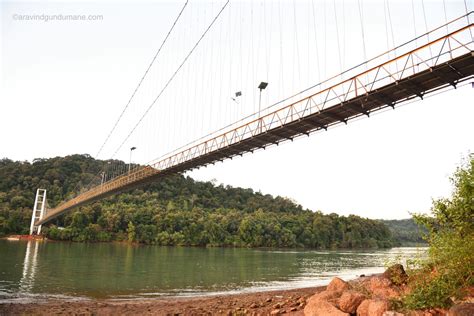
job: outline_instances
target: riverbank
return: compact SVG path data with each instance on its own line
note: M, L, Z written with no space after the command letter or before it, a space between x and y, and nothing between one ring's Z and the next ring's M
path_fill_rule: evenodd
M262 292L181 298L173 297L154 299L120 300L47 300L42 302L28 303L0 303L0 315L105 315L256 315L351 316L349 315L366 316L453 316L474 315L474 289L470 288L463 300L454 300L452 308L433 308L421 310L407 310L400 305L400 298L410 292L409 278L401 265L393 265L382 274L363 276L351 281L345 281L335 276L327 286L314 287Z
M54 300L29 304L13 303L0 303L0 315L110 315L269 315L278 313L292 315L302 315L307 299L316 293L323 292L325 286L296 289L252 293L186 298L170 298L127 300L90 300L72 301Z
M386 316L390 315L399 316L418 316L473 315L474 309L473 296L469 295L460 301L456 301L450 309L437 308L424 310L412 310L394 311L402 307L396 303L401 297L409 292L408 277L401 265L394 265L381 274L362 276L357 279L347 282L336 277L326 286L302 288L285 290L186 298L172 297L153 299L119 300L106 299L84 300L62 300L52 299L41 302L29 303L0 303L0 315L102 315L106 316L111 315L266 315L347 316L351 315L366 316Z

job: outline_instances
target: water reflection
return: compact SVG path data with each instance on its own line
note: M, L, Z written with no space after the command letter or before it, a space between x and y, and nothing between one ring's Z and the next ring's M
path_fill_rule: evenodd
M113 243L107 244L88 244L57 242L8 242L0 240L0 300L15 297L36 297L40 295L54 296L63 295L77 297L112 298L129 298L171 295L200 295L214 293L246 292L312 286L326 284L331 277L336 275L348 280L362 274L377 273L383 271L384 263L398 257L412 258L416 256L416 248L397 248L389 250L355 251L269 250L222 248L202 248L139 246Z
M34 285L37 265L39 242L35 241L27 241L26 251L23 263L23 269L22 276L19 282L19 292L23 294L26 293L31 293Z

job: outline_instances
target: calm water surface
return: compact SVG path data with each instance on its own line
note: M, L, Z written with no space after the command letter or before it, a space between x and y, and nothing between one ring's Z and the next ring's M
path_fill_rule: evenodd
M50 297L63 298L101 298L124 299L162 296L203 295L219 293L234 293L324 285L335 275L349 280L359 275L382 272L384 265L391 260L421 256L425 252L425 248L393 248L389 250L349 251L273 250L221 248L203 248L140 246L113 243L89 244L58 242L10 241L0 239L0 301L23 301L36 300Z

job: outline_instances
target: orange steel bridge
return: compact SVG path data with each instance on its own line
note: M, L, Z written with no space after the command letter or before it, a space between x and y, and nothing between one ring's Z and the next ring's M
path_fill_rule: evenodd
M237 122L210 135L187 145L143 166L136 167L129 172L95 187L48 211L44 217L34 224L41 225L74 208L141 185L155 181L167 175L183 172L250 152L302 136L310 134L363 116L419 98L443 89L456 86L474 78L474 45L473 41L474 25L468 22L459 28L459 21L469 20L470 13L434 30L324 82ZM454 24L456 29L447 32ZM420 42L424 44L413 47Z

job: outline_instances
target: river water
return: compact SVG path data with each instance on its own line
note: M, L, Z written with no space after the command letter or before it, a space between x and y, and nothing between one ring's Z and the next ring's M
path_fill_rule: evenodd
M93 244L58 242L12 241L0 240L0 300L25 302L47 298L83 299L98 298L121 299L146 298L165 296L188 296L259 291L325 285L335 275L347 280L362 274L378 273L384 271L384 265L394 261L423 256L427 248L394 248L387 250L327 251L305 250L277 250L226 248L202 248L142 246L114 243L101 243Z

